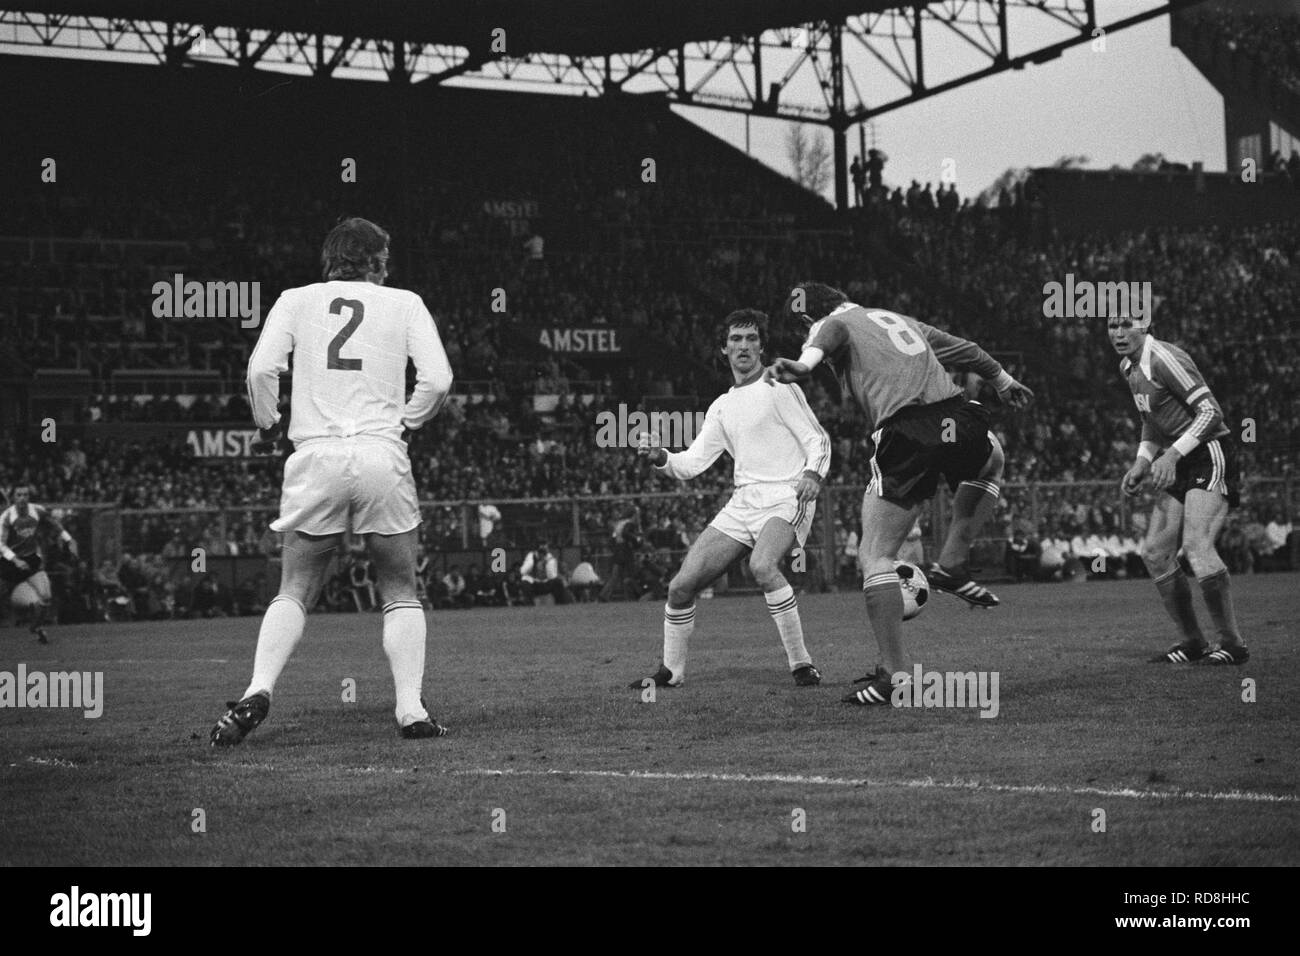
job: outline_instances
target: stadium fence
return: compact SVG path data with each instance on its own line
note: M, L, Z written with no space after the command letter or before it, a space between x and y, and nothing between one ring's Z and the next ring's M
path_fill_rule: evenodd
M685 544L664 526L675 521L696 534L726 501L730 491L679 491L570 498L490 499L501 516L489 524L480 517L478 501L422 501L422 538L429 561L427 578L440 578L451 566L501 572L515 566L539 543L547 542L570 572L580 561L590 561L603 583L615 579L605 597L630 599L661 588L683 557ZM279 576L278 537L268 527L278 508L266 505L231 508L131 509L103 503L71 502L51 506L79 542L88 564L82 575L104 568L119 569L127 556L145 557L162 568L178 592L188 592L205 574L249 608L265 603L277 591ZM1085 534L1108 531L1092 524L1099 513L1124 535L1140 538L1131 518L1150 509L1151 492L1128 500L1114 481L1005 483L994 520L972 548L971 564L989 581L1005 575L1006 538L1018 527L1040 537L1050 529L1083 527ZM848 534L859 529L862 486L827 486L819 498L817 515L802 558L797 554L786 569L797 586L811 591L859 586ZM1255 478L1245 483L1243 503L1261 523L1276 513L1292 518L1300 513L1300 487L1290 475L1278 478ZM952 498L944 487L921 520L921 545L926 561L935 557L948 525ZM715 587L716 592L756 589L742 560ZM49 568L57 590L66 592L72 570L55 556ZM639 530L640 547L630 548L615 533L630 519Z

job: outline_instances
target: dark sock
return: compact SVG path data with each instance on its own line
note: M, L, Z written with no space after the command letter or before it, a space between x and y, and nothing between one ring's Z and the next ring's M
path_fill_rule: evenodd
M1192 595L1189 582L1179 566L1175 564L1174 569L1154 580L1168 614L1174 621L1185 643L1193 645L1204 645L1206 641L1199 626L1192 603Z
M865 579L863 587L868 619L882 656L884 665L891 675L898 670L907 671L907 665L902 652L901 632L904 604L897 573L891 571L870 575Z
M1237 625L1230 589L1230 576L1226 569L1199 579L1201 590L1218 634L1220 645L1231 647L1240 645L1242 641Z

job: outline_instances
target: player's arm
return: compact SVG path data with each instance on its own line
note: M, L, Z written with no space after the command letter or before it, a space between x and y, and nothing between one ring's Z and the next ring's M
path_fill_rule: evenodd
M682 452L672 453L661 447L656 447L651 436L643 434L638 439L638 455L648 458L656 468L671 477L681 480L686 480L697 476L713 465L724 451L730 450L724 428L721 424L716 403L708 409L704 424L689 447Z
M771 366L764 370L763 379L770 385L781 383L790 384L807 379L828 353L833 355L848 343L848 329L840 317L827 317L814 323L798 360L779 358Z
M408 352L416 368L416 383L410 399L403 410L403 426L415 431L435 416L444 404L451 391L453 375L445 350L433 319L421 300L408 324Z
M1152 483L1158 489L1170 487L1176 478L1176 468L1178 461L1190 454L1221 426L1223 419L1210 390L1193 362L1185 356L1164 352L1152 358L1152 378L1180 399L1192 412L1193 420L1184 432L1151 466Z
M78 546L71 534L46 510L33 505L32 507L36 513L39 524L45 525L58 536L63 545L74 558L78 556Z
M254 444L254 451L268 451L279 437L280 414L278 408L280 375L289 369L289 359L294 347L289 305L282 294L268 314L257 343L249 359L247 378L248 399L254 421L261 431L260 441Z
M530 551L525 558L520 569L520 576L522 580L533 582L533 574L536 564L535 559L535 552Z
M977 374L994 386L1003 402L1014 408L1025 407L1033 398L1032 391L1017 381L994 359L976 343L961 338L915 319L916 324L942 365Z
M1151 470L1152 464L1161 449L1160 432L1143 412L1141 416L1142 421L1140 441L1134 463L1126 473L1121 482L1122 491L1129 496L1135 495L1140 489L1143 482Z
M777 389L775 405L778 416L799 442L805 453L804 469L797 487L797 499L802 502L815 499L828 472L831 454L831 443L828 435L817 420L802 391L796 384Z

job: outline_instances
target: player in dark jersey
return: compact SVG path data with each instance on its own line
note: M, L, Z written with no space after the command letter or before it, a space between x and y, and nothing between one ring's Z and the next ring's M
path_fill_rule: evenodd
M32 607L35 613L30 629L42 645L48 643L44 625L52 599L50 580L42 568L43 561L40 548L39 533L43 525L56 533L74 557L78 554L75 539L43 508L30 502L31 491L29 486L19 485L14 488L14 503L0 514L0 576L12 586L10 600L17 607Z
M1221 409L1191 358L1180 348L1150 335L1150 318L1111 317L1108 322L1108 332L1143 423L1137 459L1121 481L1124 493L1135 496L1149 475L1158 494L1140 554L1180 635L1180 641L1150 661L1162 663L1244 664L1250 657L1236 623L1228 570L1214 546L1229 509L1239 501L1236 454ZM1191 590L1178 558L1179 544L1197 579L1219 637L1218 647L1211 649L1201 631L1193 608Z
M825 358L844 376L868 420L874 446L871 481L863 500L860 558L867 614L885 664L860 682L866 687L843 698L845 702L864 705L890 703L893 675L911 675L911 665L903 651L901 633L904 605L894 561L924 502L934 496L941 475L954 492L953 520L939 558L926 573L933 585L978 606L995 607L998 599L971 579L966 565L973 538L992 512L998 498L1004 453L990 430L987 410L952 382L943 365L977 373L992 382L1005 403L1018 408L1032 400L1032 394L977 345L903 315L850 303L844 293L821 283L805 282L791 291L783 311L812 326L800 360L779 359L764 373L769 381L793 382L805 378Z

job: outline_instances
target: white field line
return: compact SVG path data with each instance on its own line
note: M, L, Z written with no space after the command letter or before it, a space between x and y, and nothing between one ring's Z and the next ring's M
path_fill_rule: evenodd
M30 667L36 664L44 664L70 666L86 664L126 664L130 665L149 664L223 664L230 663L229 659L198 659L194 658L178 659L121 659L99 658L78 658L74 660L62 659L26 659L20 662Z
M446 771L453 775L492 777L566 777L614 778L676 782L694 781L748 784L786 784L804 786L849 787L868 787L1035 795L1035 794L1114 797L1138 799L1170 799L1292 804L1300 802L1300 797L1289 794L1275 794L1236 790L1211 792L1176 790L1143 790L1131 788L1081 787L1057 785L1013 785L989 783L974 780L894 779L843 778L781 774L761 774L588 770L475 769ZM364 772L376 772L375 768L365 768Z
M969 780L843 778L814 775L592 770L542 770L478 768L445 770L434 767L398 767L366 765L336 768L345 774L386 776L425 772L432 775L487 777L576 777L674 782L699 782L753 784L778 784L802 786L856 788L863 787L1033 795L1097 796L1147 800L1196 800L1290 805L1300 803L1300 796L1239 790L1219 791L1151 790L1122 787L1000 784ZM275 765L258 763L244 764L226 764L228 770L278 770ZM205 761L190 761L191 766L211 767L212 763ZM29 756L30 762L44 762ZM61 766L77 766L68 762Z

